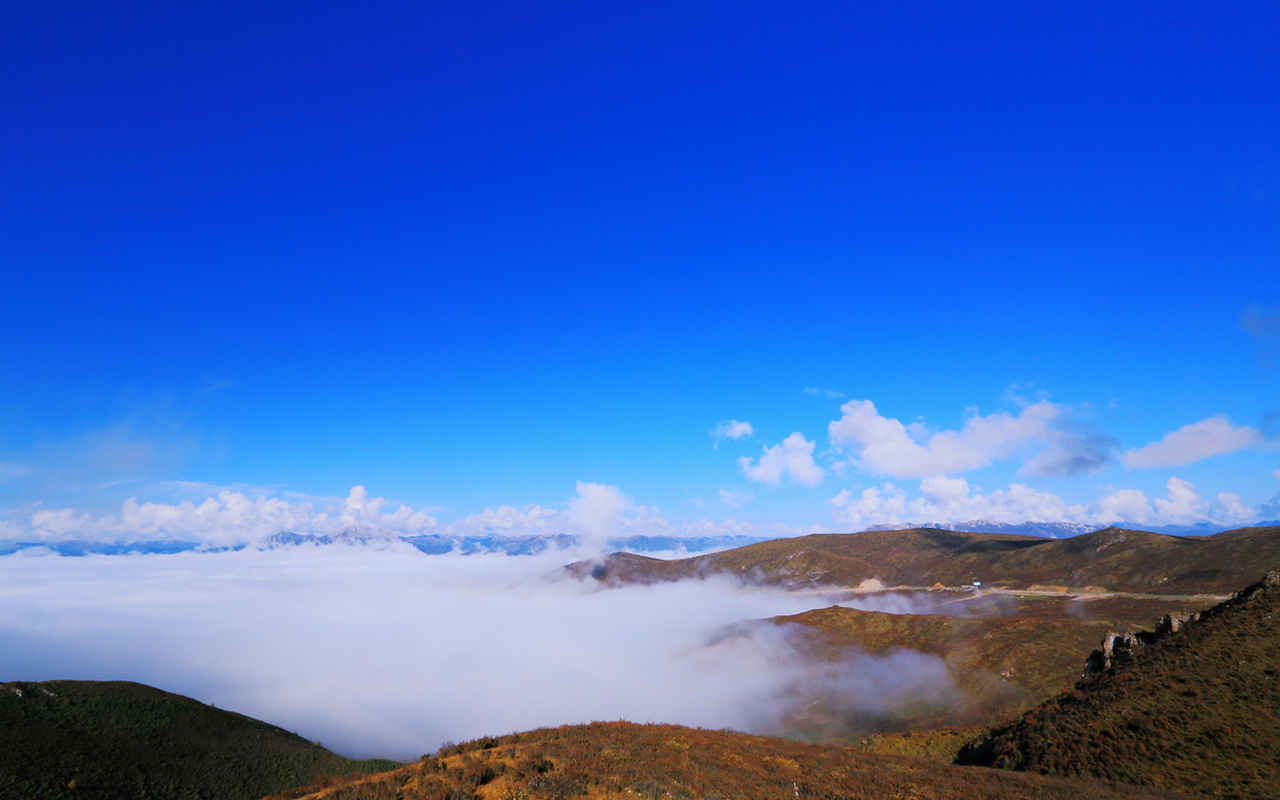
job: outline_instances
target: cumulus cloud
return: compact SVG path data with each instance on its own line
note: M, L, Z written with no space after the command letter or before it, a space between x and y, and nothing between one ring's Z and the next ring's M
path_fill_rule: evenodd
M897 419L881 416L871 400L851 400L841 406L842 417L829 423L828 434L833 447L851 455L862 469L899 478L918 478L967 472L986 466L1034 443L1058 442L1064 452L1047 457L1033 466L1033 472L1062 469L1071 464L1075 454L1065 443L1065 434L1053 427L1053 423L1063 416L1064 408L1044 400L1027 406L1016 415L1003 412L970 416L960 430L945 430L931 433L921 424L905 425Z
M563 531L562 515L554 509L533 504L520 508L503 505L465 516L448 527L450 533L467 536L497 535L502 536L555 534Z
M1115 491L1103 497L1094 516L1099 521L1109 524L1121 522L1156 525L1188 525L1207 523L1230 525L1256 519L1261 509L1246 506L1236 493L1219 492L1213 502L1207 502L1197 493L1192 483L1175 476L1166 481L1166 497L1149 498L1141 491L1129 489Z
M908 501L905 491L891 483L865 489L856 495L846 490L829 499L835 518L854 526L940 523L946 524L979 520L1004 523L1079 521L1087 515L1084 507L1068 504L1052 493L1041 492L1021 484L1011 484L1007 489L985 493L974 493L965 479L934 476L920 482L920 495Z
M820 484L825 472L812 460L815 444L796 431L773 447L765 446L758 462L746 457L739 458L739 465L744 475L751 480L776 485L785 477L798 484L811 487Z
M606 538L619 530L619 515L631 504L617 487L601 484L578 481L576 485L577 496L569 502L568 519L588 543L602 547Z
M843 663L815 665L803 659L789 642L787 629L771 625L750 626L724 637L725 626L818 606L826 599L740 585L726 578L600 591L595 584L542 579L561 562L555 555L523 558L442 556L426 560L395 550L310 549L154 556L0 558L0 584L6 588L6 613L0 623L0 674L11 680L130 678L272 722L351 756L416 757L444 741L566 723L620 718L772 733L801 690L821 692L843 711L872 714L905 692L930 697L949 685L942 661L921 653L881 658L852 654Z
M1236 493L1219 492L1211 503L1201 497L1190 482L1173 476L1166 483L1166 496L1153 498L1136 489L1112 490L1090 505L1068 503L1055 494L1015 483L1002 490L975 493L964 479L936 476L920 481L918 496L909 497L906 491L890 481L855 492L845 489L829 499L835 519L856 529L888 525L956 524L977 521L1004 523L1062 522L1101 526L1120 523L1156 526L1207 523L1225 525L1240 524L1257 519L1264 509L1247 505Z
M714 441L714 447L718 449L719 443L726 439L736 440L753 436L755 432L750 422L733 419L729 419L720 422L709 432Z
M613 485L578 481L575 494L558 508L539 505L491 507L447 523L437 520L427 509L398 504L370 494L364 486L353 486L344 498L328 498L283 491L274 497L221 488L211 497L167 503L129 498L114 513L96 514L73 508L53 509L38 507L23 519L6 519L0 527L0 541L50 542L89 541L125 543L158 540L191 542L210 547L253 544L279 532L333 536L347 531L365 539L393 541L402 536L429 534L457 537L509 537L571 535L593 556L605 548L609 539L648 536L683 538L728 535L767 535L773 531L756 530L752 524L733 520L668 521L657 508L636 503ZM751 498L748 493L727 493L721 499L743 503ZM201 484L183 484L183 491L212 488Z
M1233 426L1224 415L1216 415L1195 423L1189 424L1167 434L1160 439L1137 449L1127 451L1124 456L1124 464L1130 468L1151 468L1184 466L1214 456L1233 452L1262 443L1263 437L1259 430L1246 426Z
M95 515L73 509L40 509L31 514L28 534L39 540L54 540L92 538L115 541L132 541L152 539L177 539L221 545L252 542L281 531L330 534L354 527L373 532L409 534L425 532L438 524L430 514L404 505L393 505L381 497L370 497L364 486L354 486L339 507L318 509L309 502L298 502L262 495L251 497L239 491L223 490L199 502L188 500L166 503L127 498L115 514Z

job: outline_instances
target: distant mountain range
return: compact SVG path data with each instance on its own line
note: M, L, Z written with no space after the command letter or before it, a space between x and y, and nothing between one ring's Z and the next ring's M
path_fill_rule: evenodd
M494 534L467 536L441 534L395 535L368 529L350 528L335 534L321 534L286 531L275 533L256 543L230 546L211 546L197 541L179 540L146 540L127 542L76 540L52 541L0 540L0 557L28 549L44 548L63 556L148 554L171 554L185 552L220 552L250 549L267 550L338 545L376 547L405 543L428 555L439 555L455 552L465 555L480 554L533 555L547 551L568 549L582 544L580 537L569 534L506 536ZM766 537L735 535L685 537L640 535L606 540L607 550L646 553L674 552L690 554L731 548L766 541Z
M516 536L494 534L472 535L431 534L399 535L367 528L352 527L335 534L281 531L254 543L225 546L213 546L198 541L157 539L133 541L87 540L38 541L20 540L0 540L0 557L29 549L44 548L63 556L148 554L170 554L193 551L220 552L249 549L270 550L294 547L339 545L381 547L403 542L428 555L438 555L456 552L464 555L481 554L533 555L552 550L565 550L582 544L582 538L568 533ZM610 552L695 554L723 550L769 541L771 537L731 535L689 537L636 535L606 539L605 548ZM1101 530L1100 526L1088 523L1062 522L1035 522L1009 523L974 520L962 523L932 523L918 527L939 530L1028 536L1050 539L1067 539ZM1222 529L1206 522L1193 525L1143 527L1145 531L1175 536L1209 536ZM1253 527L1280 526L1280 521L1257 522ZM893 525L873 526L870 531L893 530Z
M1105 527L1094 523L1062 522L1034 522L1008 523L985 520L973 520L960 523L943 523L933 522L921 524L914 527L982 533L996 533L1058 539L1068 538L1093 532ZM1224 530L1223 526L1205 522L1192 525L1170 525L1152 526L1116 523L1116 526L1176 536L1208 536ZM1280 520L1252 522L1251 527L1280 526ZM875 525L870 530L889 530L901 528L900 525Z

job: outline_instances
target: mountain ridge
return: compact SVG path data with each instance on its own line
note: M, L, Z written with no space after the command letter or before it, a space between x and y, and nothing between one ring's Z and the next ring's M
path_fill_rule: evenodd
M1019 590L1045 584L1090 591L1120 591L1170 595L1226 593L1249 581L1253 563L1280 563L1280 527L1252 527L1225 531L1206 537L1185 537L1112 527L1063 540L1016 535L963 532L929 528L838 534L820 534L769 541L683 559L665 560L624 553L612 555L599 562L576 562L565 567L566 574L613 584L662 582L720 574L733 575L743 580L796 588L830 586L856 587L874 579L890 586L957 586L973 583Z

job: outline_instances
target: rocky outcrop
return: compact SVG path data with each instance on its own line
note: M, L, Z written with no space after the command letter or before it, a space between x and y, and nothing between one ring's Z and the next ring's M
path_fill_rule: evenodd
M1082 678L1108 671L1114 667L1132 660L1140 649L1179 632L1188 624L1192 624L1200 620L1201 612L1166 614L1157 622L1153 631L1108 632L1102 641L1100 648L1091 652L1086 660ZM1253 602L1261 596L1280 587L1280 570L1270 570L1256 583L1234 594L1223 606L1227 606Z
M1154 631L1146 631L1108 632L1101 642L1100 648L1091 652L1086 660L1083 677L1104 672L1133 659L1137 651L1181 630L1187 623L1197 621L1200 617L1199 612L1187 613L1166 614L1156 623Z

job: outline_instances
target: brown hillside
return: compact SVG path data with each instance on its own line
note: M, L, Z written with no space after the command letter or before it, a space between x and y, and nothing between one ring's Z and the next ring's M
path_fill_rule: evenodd
M962 800L1086 800L1118 797L1167 798L1172 796L1082 779L1063 779L993 770L976 770L900 757L871 755L847 748L806 744L787 740L666 725L599 722L481 739L448 749L410 766L358 780L336 783L311 793L291 792L273 797L337 800L467 800L607 798L776 800L783 798Z
M773 623L799 625L801 646L817 657L834 661L851 648L880 655L903 647L941 657L958 692L953 707L927 710L921 718L898 718L896 727L915 726L962 725L988 721L1012 714L1070 687L1079 678L1086 654L1113 625L1108 621L1070 617L1025 616L963 617L928 614L886 614L835 606L772 619ZM826 731L810 733L824 737L841 734L839 720L826 720ZM848 732L855 734L866 732L851 724ZM879 730L895 728L887 721Z
M903 705L894 715L882 718L840 712L840 702L797 703L784 719L784 734L814 741L842 741L876 752L918 756L951 763L960 747L980 734L992 720L1006 718L1069 688L1079 679L1085 654L1107 631L1149 626L1166 613L1187 614L1204 607L1194 603L1119 597L1088 599L1026 595L971 597L966 593L947 593L959 598L938 604L952 616L886 614L836 607L773 618L770 622L796 626L792 642L815 658L838 662L852 649L879 655L906 648L942 657L955 688L952 704L927 708Z
M1157 787L1173 787L1207 796L1238 798L1280 798L1280 572L1270 572L1265 579L1202 614L1200 619L1137 650L1133 659L1078 684L1075 688L966 746L957 759L963 763L1055 775L1086 775Z
M719 574L737 575L747 580L787 586L855 586L873 577L891 585L928 587L936 583L952 586L979 580L988 585L1021 589L1038 584L1168 595L1207 593L1224 594L1248 581L1257 563L1280 563L1280 528L1268 527L1225 532L1207 537L1177 537L1114 527L1064 540L926 529L816 535L768 541L717 553L670 561L627 554L613 554L602 564L578 562L567 567L571 574L612 583L657 582Z

